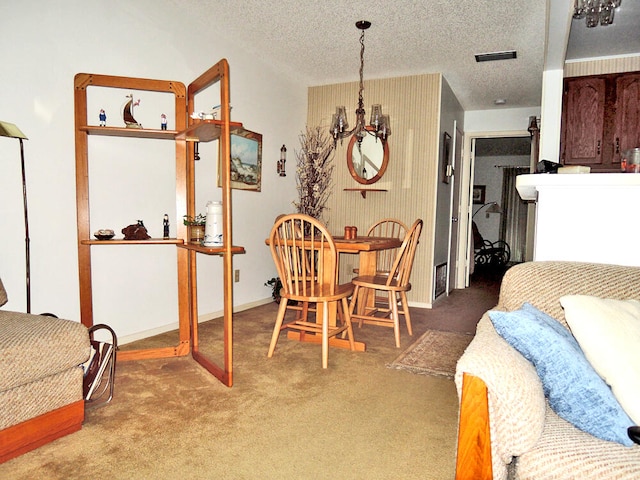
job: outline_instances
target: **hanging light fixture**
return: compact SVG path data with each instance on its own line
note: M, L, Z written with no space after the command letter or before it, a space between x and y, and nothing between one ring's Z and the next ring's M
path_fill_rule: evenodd
M622 0L575 0L575 5L573 19L579 19L586 18L586 26L590 28L596 27L598 24L604 26L612 24L614 17L614 10L620 6Z
M340 106L336 107L336 113L332 115L331 132L334 139L334 144L340 139L353 135L357 136L360 143L365 135L369 134L381 139L383 143L391 133L389 116L382 113L382 106L379 104L372 105L371 115L369 125L370 126L366 126L363 96L364 87L363 82L364 54L365 47L364 42L365 30L371 26L371 22L362 20L355 23L357 28L361 30L360 41L361 46L360 55L360 68L359 72L360 78L358 102L358 106L356 110L356 125L352 130L348 130L349 126L347 119L345 106Z

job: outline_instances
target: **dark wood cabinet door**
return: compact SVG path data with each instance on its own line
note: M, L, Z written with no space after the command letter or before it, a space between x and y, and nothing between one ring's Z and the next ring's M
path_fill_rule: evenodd
M616 82L616 122L614 144L614 161L619 164L621 157L625 151L633 148L640 147L640 73L631 74L619 77Z
M562 134L562 163L569 165L602 165L606 83L603 78L593 77L566 78L563 99Z

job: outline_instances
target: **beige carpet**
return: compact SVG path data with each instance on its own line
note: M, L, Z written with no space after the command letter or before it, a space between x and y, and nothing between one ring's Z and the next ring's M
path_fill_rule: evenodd
M117 367L115 397L110 405L88 412L83 429L1 465L0 478L15 480L104 478L130 480L179 478L192 479L396 479L446 480L454 478L457 425L457 398L453 381L442 378L419 376L385 367L398 354L391 329L369 325L356 329L356 339L367 342L367 352L330 349L328 370L321 369L320 346L288 340L283 332L272 359L266 357L277 306L270 304L234 315L234 387L226 388L188 357L169 359L120 362ZM201 348L219 356L219 320L201 325ZM426 329L424 321L415 320L416 336ZM142 342L147 345L166 343L157 337ZM403 347L413 342L404 330L402 337Z
M367 352L330 349L328 370L321 369L320 346L289 341L282 333L273 358L266 357L277 306L272 303L234 315L234 387L226 388L188 357L117 363L115 399L108 406L88 412L82 430L0 465L0 479L23 480L83 480L94 477L129 480L180 478L192 480L225 479L236 480L249 479L398 479L446 480L454 478L458 404L454 383L451 379L385 368L403 350L395 348L392 329L367 325L355 329L355 338L367 343ZM414 337L408 336L405 328L401 328L401 346L405 349L429 329L472 331L487 303L495 304L494 290L484 285L455 293L431 309L412 309ZM201 348L215 358L221 356L221 321L214 320L201 325ZM176 345L178 334L174 332L140 341L139 347Z
M457 362L473 338L473 335L453 332L447 332L435 330L427 330L421 337L388 366L390 368L406 370L418 374L440 376L453 378Z

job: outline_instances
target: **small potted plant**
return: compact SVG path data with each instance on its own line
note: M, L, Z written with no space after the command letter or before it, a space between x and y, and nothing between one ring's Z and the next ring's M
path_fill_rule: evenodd
M283 286L281 281L279 277L273 277L263 284L266 286L271 287L272 291L272 297L275 303L280 303L281 297L280 292ZM298 302L294 300L288 300L288 305L297 305Z
M273 277L263 284L266 286L271 287L272 291L272 297L275 303L279 303L281 298L280 293L282 286L281 281L279 277Z
M205 231L206 215L199 214L194 217L187 215L183 215L183 222L187 227L189 242L195 244L201 244L204 238Z

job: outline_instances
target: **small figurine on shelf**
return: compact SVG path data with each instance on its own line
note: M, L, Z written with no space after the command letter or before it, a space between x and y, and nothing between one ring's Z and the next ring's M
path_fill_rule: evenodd
M122 113L124 122L127 128L142 128L142 125L138 123L135 119L133 115L133 111L134 107L140 105L140 100L133 102L133 96L134 95L130 94L125 97L128 99L125 105L124 105Z
M106 114L104 109L100 109L99 116L99 126L106 126Z
M161 114L161 130L167 130L167 118L165 114Z
M169 237L169 218L168 214L164 214L163 221L163 238L168 239Z
M138 220L137 224L133 224L126 227L121 230L124 235L124 240L146 240L151 238L148 234L146 227L144 225L142 220Z

